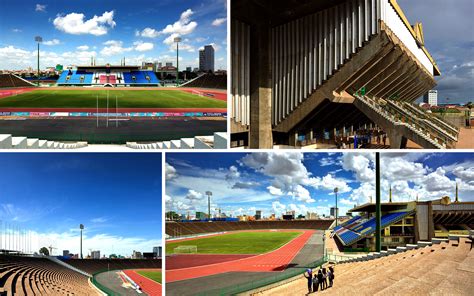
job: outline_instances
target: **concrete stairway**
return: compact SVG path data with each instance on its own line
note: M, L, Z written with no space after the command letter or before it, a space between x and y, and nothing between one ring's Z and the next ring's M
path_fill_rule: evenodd
M434 134L432 129L428 129L425 124L419 122L421 121L415 117L409 118L398 109L387 107L388 103L384 100L380 99L371 98L367 96L360 96L356 95L354 103L358 108L372 120L384 128L388 131L391 129L396 130L396 133L400 134L425 148L444 149L449 148L448 144L452 145L452 141L447 142L446 138L440 138L436 133Z
M472 240L466 237L452 237L448 240L436 239L431 242L420 242L415 245L409 245L381 253L376 253L344 263L335 265L335 278L334 287L315 293L329 295L457 295L471 295L474 288L474 252L471 248ZM306 280L302 275L300 279L260 293L267 295L303 295L307 293L306 286Z
M0 149L77 149L89 146L87 142L82 142L66 143L54 141L40 140L41 139L22 137L15 137L11 135L7 134L0 134Z
M193 138L184 138L177 140L165 141L161 142L147 143L127 142L126 146L133 149L227 149L228 135L224 132L217 132L212 136L196 136Z

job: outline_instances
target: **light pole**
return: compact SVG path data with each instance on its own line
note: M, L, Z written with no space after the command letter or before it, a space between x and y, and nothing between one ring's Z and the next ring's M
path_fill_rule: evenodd
M40 71L39 56L40 55L39 51L40 43L43 41L41 36L37 36L36 35L35 40L37 43L37 76L37 86L39 86Z
M210 199L212 195L212 192L211 191L207 191L206 194L208 197L208 218L210 222L211 216L210 203Z
M335 213L336 223L336 227L338 224L338 211L337 198L338 188L336 188L338 187L334 188L335 198L336 204Z
M179 42L183 41L182 40L181 37L176 37L175 36L174 41L176 44L176 86L180 85L179 84Z
M82 237L84 226L83 224L80 224L80 258L83 259L82 246Z

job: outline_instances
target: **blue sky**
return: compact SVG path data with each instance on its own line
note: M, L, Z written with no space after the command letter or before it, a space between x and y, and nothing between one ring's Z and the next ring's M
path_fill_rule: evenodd
M375 198L374 163L375 153L318 153L280 152L268 153L200 153L198 158L196 154L178 153L166 153L166 210L172 210L182 213L201 211L207 212L207 199L205 191L213 191L212 206L213 213L218 208L229 215L252 214L258 209L268 216L272 213L279 215L287 210L293 210L304 215L308 211L329 215L329 208L335 204L334 188L339 187L339 206L343 214L355 205L369 202L370 198ZM383 153L381 157L382 179L382 200L388 201L388 190L392 184L392 197L394 201L414 201L418 194L419 200L437 199L447 195L454 198L456 181L459 185L460 199L466 201L474 201L474 153Z
M161 154L126 153L128 154L60 153L0 153L0 161L2 168L0 175L0 219L13 225L36 232L38 245L51 244L61 250L66 249L78 253L78 228L80 223L85 225L84 251L90 248L102 250L102 254L118 253L129 256L133 250L150 251L154 245L161 245L161 210L162 206L161 191Z
M397 0L409 20L413 24L416 22L422 22L424 31L425 45L438 64L443 75L437 78L438 86L434 88L439 91L438 97L440 102L457 103L464 103L470 101L474 101L474 30L474 22L473 18L474 12L474 4L472 0L458 0L454 1L438 0ZM450 101L445 99L450 97Z
M139 64L143 61L176 62L175 45L171 43L175 36L180 36L183 41L180 47L180 67L198 67L198 51L203 45L212 44L216 51L216 68L226 68L226 25L226 0L168 0L152 1L140 0L134 1L108 0L98 1L78 0L76 1L2 1L0 5L0 69L22 69L29 66L36 67L36 44L33 39L37 35L42 36L44 41L41 47L42 67L55 66L57 62L65 65L74 64L89 64L91 56L97 57L97 63L106 63L119 64L122 58L126 57L128 64Z

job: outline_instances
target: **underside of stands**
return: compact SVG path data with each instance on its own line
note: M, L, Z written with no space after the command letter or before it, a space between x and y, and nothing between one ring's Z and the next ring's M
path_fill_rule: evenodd
M204 74L192 80L181 85L181 87L203 88L208 89L227 89L227 75Z
M352 135L341 132L344 128L353 127L357 128L369 122L375 124L387 133L392 148L404 148L408 139L425 148L453 148L457 143L458 128L415 106L414 101L436 85L434 76L441 75L436 64L426 49L421 25L411 26L395 0L296 1L266 1L247 0L232 2L233 20L231 34L232 47L231 128L234 139L248 138L248 148L269 148L281 144L295 146L296 139L302 135L311 142L313 137L329 130L332 138Z
M332 218L327 220L305 220L283 221L255 221L247 222L243 221L235 222L174 222L166 221L165 233L169 236L174 237L206 233L213 233L227 231L252 230L263 229L312 229L327 230L334 221Z

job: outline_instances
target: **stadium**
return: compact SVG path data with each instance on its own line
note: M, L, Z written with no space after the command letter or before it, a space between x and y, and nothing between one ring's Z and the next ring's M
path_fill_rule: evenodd
M153 71L141 70L139 66L107 66L79 66L75 69L65 69L51 87L40 87L13 74L0 74L0 113L2 122L0 129L0 148L83 148L92 144L114 144L136 149L179 149L181 145L185 148L226 148L226 75L203 74L177 87L162 87L159 80Z
M410 23L396 0L377 0L305 1L299 2L246 0L232 2L231 47L232 82L230 108L232 147L265 148L332 148L344 146L350 148L425 148L430 149L457 148L462 132L464 138L473 137L464 127L464 122L456 123L421 108L414 102L437 85L434 77L441 76L441 71L427 48L421 23ZM388 141L374 141L379 136L385 136Z
M299 173L285 176L290 179L294 176L301 178L301 170L280 158L270 161L272 154L250 153L243 157L228 157L241 163L241 168L230 170L238 181L230 184L234 191L221 191L216 184L212 192L206 192L207 199L190 190L183 198L179 193L179 186L196 173L195 162L190 163L189 158L175 155L167 156L168 165L174 167L168 171L180 176L167 182L167 193L174 198L168 200L165 225L166 243L166 293L170 295L306 295L310 294L351 295L385 295L469 295L473 287L474 204L466 193L471 190L459 178L449 184L445 181L447 195L439 196L432 191L415 195L409 188L393 186L397 196L392 196L392 186L382 190L382 185L389 178L387 172L396 164L398 156L387 153L382 158L378 152L374 156L373 187L350 192L360 196L375 196L360 204L355 200L346 201L341 182L329 196L329 204L325 206L323 198L311 195L318 204L297 207L295 196L289 198L293 204L277 213L278 207L284 205L283 193L263 198L255 196L232 198L246 182L247 178L256 179L266 188L268 181L275 184L283 179L266 179L263 174L252 175L243 167L250 164L260 172L270 170L280 176L288 166ZM308 292L308 269L315 275L319 271L330 267L336 272L333 287ZM323 158L324 162L309 173L313 182L319 178L317 170L331 170L344 164L336 164L328 169L330 160ZM198 168L205 171L200 183L217 183L208 179L209 165ZM318 156L309 152L306 169L311 161L318 163ZM219 156L218 167L229 161L223 156ZM347 212L343 216L339 215L338 201ZM457 170L465 166L463 160L456 163ZM457 157L458 153L444 154L444 158ZM403 171L408 174L408 164L404 162ZM314 208L321 208L326 214L315 212ZM219 199L216 192L228 193ZM227 203L242 208L233 210ZM247 211L241 210L248 205L254 205ZM414 157L409 152L404 159ZM190 201L185 205L181 204L181 200ZM216 161L215 156L205 162ZM472 155L466 157L471 164ZM288 151L286 158L292 157ZM432 164L441 165L436 160ZM194 170L188 174L189 167ZM253 191L244 191L246 195ZM254 191L257 196L261 191Z

